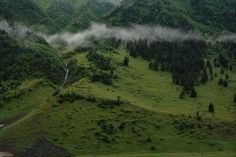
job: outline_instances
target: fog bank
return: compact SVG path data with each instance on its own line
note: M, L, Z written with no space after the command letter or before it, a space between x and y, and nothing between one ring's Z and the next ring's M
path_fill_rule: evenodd
M147 40L148 42L157 41L168 41L172 42L176 41L195 40L204 40L204 38L200 33L194 32L188 31L190 32L183 32L177 29L174 29L160 26L156 26L140 25L134 24L129 27L125 28L119 27L108 27L104 24L92 23L92 25L86 30L76 33L73 34L68 32L60 34L56 34L52 36L45 36L45 38L49 43L53 45L57 45L57 41L65 41L65 43L67 43L69 47L74 48L85 43L86 43L89 38L93 37L101 39L107 39L114 38L118 40L121 40L125 42L130 41Z
M106 2L111 3L116 6L120 6L123 0L97 0L101 2Z
M10 26L8 22L4 21L0 21L0 30L3 30L9 34L9 35L14 37L14 36L16 37L25 38L27 35L28 34L32 33L33 31L25 26L18 23L13 26Z
M125 42L133 41L146 40L149 42L158 41L166 41L171 42L191 40L195 40L209 42L213 43L218 42L227 42L231 41L236 42L236 34L230 33L219 36L214 38L212 37L205 38L200 32L194 32L192 31L184 32L178 29L166 27L164 27L157 25L155 26L134 24L128 27L109 27L104 24L92 23L90 27L86 30L75 33L66 32L64 33L60 33L52 35L48 35L43 33L34 31L20 24L15 24L14 26L10 26L6 21L0 21L0 29L6 31L10 36L14 36L27 39L29 34L34 34L43 38L51 45L54 47L65 47L74 49L79 46L87 45L92 37L100 39L109 39L113 38Z

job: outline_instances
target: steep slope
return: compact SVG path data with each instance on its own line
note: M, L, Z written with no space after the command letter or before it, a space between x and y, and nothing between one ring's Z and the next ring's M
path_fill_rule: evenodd
M74 19L71 24L68 28L71 31L77 31L79 30L88 28L90 26L91 22L101 22L101 19L112 10L112 9L116 7L111 3L105 1L93 0L87 0L87 2L82 5L78 10L76 14Z
M75 8L71 5L69 3L63 2L54 2L56 3L51 3L48 7L45 12L48 17L60 28L65 28L70 22L71 24L72 19L74 16L75 12Z
M47 18L43 20L40 24L46 27L41 27L42 30L47 30L48 28L50 33L54 33L60 31L77 31L82 29L86 29L90 24L92 22L99 22L103 16L104 16L108 13L115 7L112 3L104 1L96 0L45 0L38 2L34 2L39 5L42 9L47 17Z
M234 32L236 31L234 26L236 22L234 17L236 16L236 10L235 12L236 2L233 0L224 1L218 0L181 0L177 1L171 0L141 0L143 1L135 0L125 0L122 5L115 10L108 16L104 20L113 25L127 25L131 23L158 24L165 26L177 27L184 30L194 29L209 33L215 33L218 31L226 30Z
M38 1L36 0L32 0L30 1L34 1L38 6L44 10L48 10L46 9L50 7L49 6L55 3L59 3L61 2L66 3L74 7L74 9L77 9L86 1L88 0L42 0Z
M37 23L41 21L45 16L42 10L38 7L36 3L35 3L30 0L9 0L5 1L5 0L0 2L0 15L1 17L10 21L19 22L23 22L27 24L32 25Z
M0 81L14 80L18 80L35 77L44 77L49 79L56 83L62 82L64 74L64 68L63 70L64 63L60 59L56 51L50 47L47 43L43 42L41 43L37 43L31 42L27 40L25 41L21 41L13 38L3 31L0 31L0 48L1 46L0 53L0 63L5 66L0 66Z

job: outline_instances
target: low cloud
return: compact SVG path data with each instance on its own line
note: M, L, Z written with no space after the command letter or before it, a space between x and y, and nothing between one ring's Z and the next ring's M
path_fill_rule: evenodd
M172 42L176 41L193 40L204 40L204 38L200 33L194 32L183 32L177 29L168 28L166 27L156 26L140 25L134 24L131 26L126 28L116 27L108 27L104 24L93 23L88 29L74 34L70 33L54 34L56 35L50 36L45 36L45 38L50 44L57 43L54 41L65 41L65 43L67 43L69 47L74 48L77 46L84 44L89 38L93 37L101 39L107 39L114 38L118 40L121 40L125 42L132 41L147 40L148 42L157 41L168 41Z
M4 21L0 21L0 29L3 30L9 34L10 36L24 38L29 34L33 32L32 30L23 25L19 24L15 24L14 26L10 26L8 22Z
M116 6L120 6L123 0L97 0L100 2L104 2L111 3Z
M92 36L99 39L109 39L113 38L125 42L133 41L146 40L149 42L158 41L166 41L171 42L191 40L195 40L209 42L213 43L218 42L227 42L231 41L236 42L236 34L228 33L229 34L224 34L215 38L210 37L206 38L199 32L195 32L191 31L185 32L173 28L158 26L140 25L134 24L128 27L109 27L104 24L92 23L88 29L76 33L72 33L68 32L51 35L43 34L45 33L36 32L20 24L15 24L14 26L10 26L6 21L0 21L0 29L6 31L10 36L14 36L27 39L29 34L34 34L39 36L43 38L51 45L55 47L66 47L74 49L78 46L88 45Z
M221 35L215 39L215 41L220 42L236 42L236 34L234 33L227 33L229 34Z

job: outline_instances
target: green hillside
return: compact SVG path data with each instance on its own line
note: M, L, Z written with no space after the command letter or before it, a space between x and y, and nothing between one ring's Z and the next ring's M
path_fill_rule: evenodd
M179 94L182 88L173 84L169 73L149 70L148 66L148 62L140 58L129 58L129 67L123 66L123 59L127 56L127 52L120 50L113 52L105 50L100 50L96 53L105 57L111 58L110 64L114 70L112 75L104 65L98 66L97 60L89 59L90 54L86 52L66 54L64 55L65 61L71 65L72 61L83 71L79 80L70 83L56 95L50 97L50 99L28 114L16 122L9 125L0 132L0 139L4 143L2 147L7 147L15 148L16 153L26 149L26 154L33 150L36 154L43 150L44 146L38 145L36 141L45 140L51 145L46 149L50 150L56 147L67 150L72 156L89 155L122 154L142 154L175 153L219 152L235 155L234 150L236 143L231 137L235 134L236 125L234 121L235 111L235 105L233 102L233 92L235 91L236 73L228 72L230 77L229 81L230 83L228 88L218 86L218 78L224 77L220 72L220 68L214 67L214 71L218 76L213 80L204 85L197 86L196 89L199 95L196 99L189 98L179 99ZM215 107L215 114L208 113L208 105L212 102ZM200 122L196 116L198 110L202 116ZM6 106L13 104L15 100L11 100ZM28 139L27 141L22 141L22 135ZM20 96L23 102L28 97ZM106 84L109 77L111 82ZM43 152L46 154L50 152Z
M0 61L3 66L0 67L0 81L17 80L23 80L27 78L38 77L44 77L50 79L52 82L60 84L63 81L64 71L63 67L64 65L63 61L59 57L56 51L51 47L44 41L41 43L36 43L28 41L27 40L22 42L21 39L16 39L9 37L7 33L0 31Z
M38 4L38 6L44 10L45 10L51 5L54 3L59 3L61 2L66 3L71 5L75 8L77 9L78 8L87 0L43 0L39 1L35 0L30 0L33 1Z
M9 153L17 157L92 157L96 156L107 157L223 157L236 157L236 44L234 40L217 42L209 41L202 39L189 38L177 40L150 40L142 38L135 40L124 41L114 38L99 39L90 35L82 45L78 45L75 49L61 45L57 48L53 47L35 33L28 31L21 37L16 35L19 28L15 28L8 34L0 29L0 157ZM82 31L89 27L91 22L103 23L112 26L119 26L126 27L133 23L147 26L158 25L176 28L184 31L188 30L199 31L208 39L224 32L235 32L236 17L235 0L125 0L119 5L114 5L107 0L15 0L0 1L0 18L9 21L10 25L20 22L35 30L49 34L81 31L81 41L89 31ZM119 35L126 37L126 31L121 31ZM176 34L184 36L184 32ZM151 38L153 33L148 32ZM122 30L115 27L116 31ZM167 36L172 36L166 32Z
M102 17L104 22L113 25L127 25L131 23L146 24L159 24L165 26L177 27L186 30L193 29L202 31L208 33L219 33L224 30L234 32L236 31L234 26L236 22L234 17L236 16L235 10L236 4L234 0L223 1L219 0L182 0L178 1L170 0L144 0L140 1L136 0L126 0L122 3L123 5L119 6L113 11L114 7L111 3L95 0L44 0L40 1L30 0L26 0L22 1L2 1L0 4L0 16L6 19L13 21L23 22L30 25L34 25L38 29L53 33L64 29L72 31L75 31L87 28L91 21L101 22Z
M42 27L36 28L40 30L45 30L46 32L53 33L60 31L77 31L88 28L92 21L93 22L97 22L101 21L102 17L103 17L111 11L114 7L115 6L110 3L97 0L43 0L39 2L36 2L44 12L44 14L48 17L43 20L39 24L43 26Z
M38 5L30 0L10 0L6 1L1 1L0 4L0 17L1 17L8 20L16 22L23 22L30 25L35 24L42 20L45 16L41 9L38 6Z
M235 20L236 10L235 12L236 2L233 0L222 1L220 0L181 0L177 1L173 0L125 0L122 6L119 7L103 20L108 22L113 25L126 25L131 23L148 24L159 24L163 26L167 26L176 27L185 30L194 29L202 31L208 33L215 33L218 31L227 30L232 32L236 31L234 26L236 22Z
M67 28L71 31L77 31L79 30L88 28L90 26L91 22L101 22L102 17L103 17L109 13L114 7L111 3L103 2L96 0L89 0L81 6L78 11L75 15L75 17L72 22L70 26Z
M33 27L35 30L50 33L55 33L59 31L65 30L72 30L77 31L88 27L91 21L98 21L107 13L114 7L111 3L96 1L98 0L45 0L39 1L31 0L15 1L9 0L11 1L0 1L0 17L9 21L20 22L24 23L29 26Z

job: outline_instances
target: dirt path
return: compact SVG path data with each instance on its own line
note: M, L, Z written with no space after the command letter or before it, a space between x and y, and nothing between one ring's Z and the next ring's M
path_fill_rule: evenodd
M3 151L0 150L0 157L13 157L14 155L12 153ZM0 124L0 129L4 129L5 125L4 124Z
M0 157L13 157L14 155L8 152L1 152L0 150Z
M65 64L65 69L64 67L65 73L65 75L64 80L61 86L61 88L64 86L68 79L69 71L68 66L69 65ZM14 155L12 153L3 151L0 150L0 157L13 157ZM0 130L5 128L5 124L0 124Z

